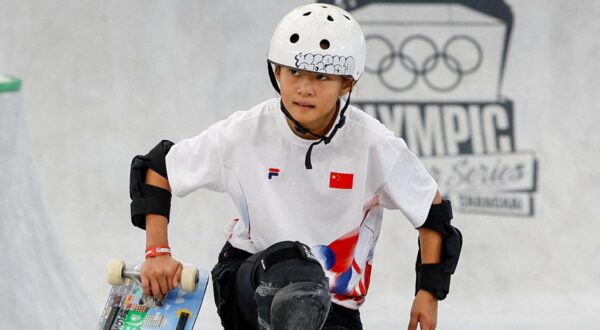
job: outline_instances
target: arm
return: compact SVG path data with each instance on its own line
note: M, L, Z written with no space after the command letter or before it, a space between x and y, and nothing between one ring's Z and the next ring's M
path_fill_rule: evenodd
M157 297L164 295L170 290L178 286L182 267L181 263L168 255L164 255L147 259L141 270L141 280L145 295L153 295ZM146 248L157 246L169 246L168 237L168 220L165 216L154 214L148 214L146 217ZM146 183L170 191L169 181L153 170L149 168L146 177Z
M168 239L167 230L171 201L171 189L169 185L165 159L173 143L167 140L162 140L146 155L139 155L134 157L131 164L130 181L131 213L132 224L137 227L146 230L146 248L168 247ZM182 268L180 263L168 254L158 253L146 258L146 262L141 266L140 277L144 294L159 297L165 294L170 290L177 286Z
M148 214L146 217L146 248L154 246L168 246L168 239L167 228L168 222L167 218L161 215L153 214ZM168 180L153 170L149 168L146 177L146 183L166 190L171 191Z
M411 316L408 330L416 330L419 323L422 329L435 329L437 322L437 306L438 302L436 297L428 291L424 290L419 290L414 300L411 310ZM421 259L424 264L437 263L441 262L441 251L443 239L441 234L433 230L426 228L419 228L419 239L421 251ZM438 191L433 201L433 204L439 204L443 201Z

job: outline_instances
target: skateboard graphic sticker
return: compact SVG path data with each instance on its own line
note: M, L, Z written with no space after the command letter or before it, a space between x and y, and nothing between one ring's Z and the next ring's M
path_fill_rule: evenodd
M203 300L208 281L208 273L205 269L199 270L193 266L191 275L195 277L192 286L183 284L184 280L190 283L187 275L182 275L181 286L172 290L161 300L145 296L139 280L139 270L142 265L138 265L131 269L126 269L124 263L120 262L120 274L116 277L110 278L113 265L109 265L109 281L113 286L96 330L133 330L154 329L177 330L192 330L196 320Z

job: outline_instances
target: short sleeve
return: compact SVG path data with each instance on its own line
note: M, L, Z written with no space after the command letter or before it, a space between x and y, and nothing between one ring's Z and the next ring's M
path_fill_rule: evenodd
M183 140L177 143L171 148L166 157L166 162L168 179L173 193L177 196L182 197L198 189L203 188L220 192L224 191L224 185L222 156L219 141L219 129L222 124L222 121L215 124L197 136Z
M407 218L416 229L424 223L438 188L437 184L419 160L408 148L402 139L397 139L396 143L398 155L388 175L387 175L381 190L380 202L386 209L399 209Z

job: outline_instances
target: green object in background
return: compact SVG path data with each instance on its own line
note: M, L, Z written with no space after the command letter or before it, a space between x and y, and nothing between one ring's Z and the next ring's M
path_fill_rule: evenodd
M7 75L4 75L0 74L0 93L5 92L15 92L20 90L21 88L21 80L15 77Z

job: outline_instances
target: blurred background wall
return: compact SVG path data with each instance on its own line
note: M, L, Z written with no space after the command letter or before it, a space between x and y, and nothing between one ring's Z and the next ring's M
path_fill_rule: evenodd
M455 225L462 229L466 241L448 299L439 305L439 329L594 329L600 323L600 214L596 202L600 199L600 135L596 96L600 91L600 1L512 0L506 2L462 1L462 4L415 3L415 1L334 1L347 8L364 25L371 67L358 86L355 101L405 139L440 181L442 192L454 200ZM29 149L37 176L30 177L39 188L40 205L24 196L20 202L45 214L46 225L31 225L29 240L18 240L11 235L2 235L9 250L2 253L17 254L1 267L13 268L20 262L30 273L39 269L40 258L53 258L53 254L37 255L24 248L48 239L56 243L56 258L61 260L50 275L76 285L78 301L85 301L91 312L76 313L77 322L95 327L110 288L104 280L106 263L111 257L139 263L143 259L145 233L130 226L128 193L129 165L133 155L145 153L161 139L179 140L194 135L237 110L244 110L267 98L277 96L267 79L265 55L274 25L290 10L306 1L107 1L0 0L0 72L22 79L18 106L29 125L25 129L32 141L22 148ZM417 234L399 212L386 212L373 270L371 290L361 311L366 330L407 327L414 285L414 260ZM222 227L237 214L227 196L200 190L185 199L174 199L169 236L176 258L211 269L225 239ZM410 80L403 81L402 70L414 73L417 65L427 68L429 40L441 46L455 35L461 36L446 52L460 59L446 59L446 74L419 77L412 90L401 90ZM410 36L421 35L403 54L413 54L414 64L412 71L396 63L387 76L381 70L387 44L373 36L385 36L396 45ZM221 329L210 290L199 319L197 329ZM30 221L31 217L20 218L2 210L1 229L8 234L11 221ZM19 303L0 299L0 308L13 316ZM1 277L2 287L19 284L19 278ZM464 71L459 85L452 88L457 67ZM0 176L10 172L13 165L3 162ZM14 133L5 127L0 135L6 141ZM52 314L51 308L32 317L40 319ZM0 112L14 106L1 103ZM426 125L415 131L410 125ZM452 180L457 175L468 182ZM23 320L9 318L16 325Z

